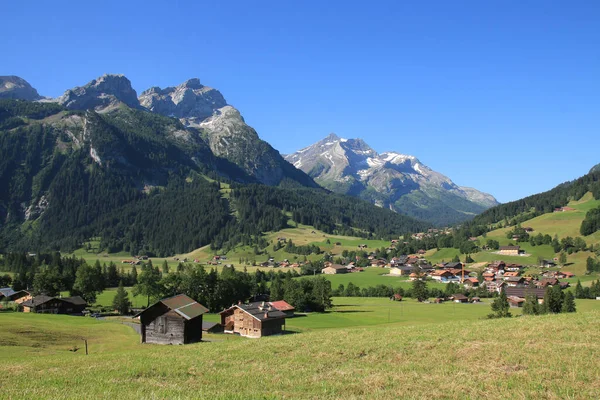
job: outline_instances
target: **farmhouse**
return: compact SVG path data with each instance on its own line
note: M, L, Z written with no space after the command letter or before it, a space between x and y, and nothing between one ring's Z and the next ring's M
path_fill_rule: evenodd
M0 301L7 299L8 301L12 301L19 304L32 298L31 294L25 290L15 291L11 288L0 288Z
M556 266L557 264L553 260L549 260L543 259L540 266L546 268L551 268Z
M202 317L204 313L208 312L208 309L186 295L181 294L172 297L163 299L154 304L136 315L135 317L139 317L141 325L141 343L168 344L185 344L199 342L202 338L203 324Z
M506 255L517 256L523 253L520 248L520 246L501 246L499 249L499 254Z
M417 270L417 268L412 266L401 266L399 267L392 267L390 270L390 275L401 276L409 275Z
M437 281L445 282L454 281L458 279L458 278L449 271L445 270L436 270L431 274L431 278L434 280L439 280Z
M221 325L224 325L224 333L235 333L245 337L258 338L264 336L280 334L284 331L283 326L285 323L286 314L271 305L264 302L255 302L253 303L235 305L221 312Z
M23 312L58 314L80 314L87 306L86 302L79 296L75 296L67 298L57 298L44 295L40 295L23 302L19 305Z
M349 269L345 266L338 264L332 264L322 269L322 273L325 274L336 274L347 273Z
M467 303L468 301L468 297L463 294L454 294L449 298L456 303Z
M527 295L534 294L538 300L538 303L543 303L544 294L546 290L538 288L512 287L505 287L505 293L509 301L513 307L520 307L522 306ZM517 298L523 301L516 301ZM511 298L513 300L511 303Z

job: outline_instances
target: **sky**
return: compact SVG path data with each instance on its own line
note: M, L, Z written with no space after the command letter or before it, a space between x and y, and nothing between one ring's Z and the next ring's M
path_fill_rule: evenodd
M229 103L239 109L249 125L284 155L316 142L332 132L344 138L362 138L378 152L395 151L416 156L427 166L450 177L455 183L493 194L502 203L551 189L558 184L584 175L600 158L600 1L571 1L349 1L158 1L46 2L23 0L2 5L0 75L18 75L32 84L41 95L54 97L106 73L125 73L138 93L152 86L175 86L195 76L204 84L219 89Z

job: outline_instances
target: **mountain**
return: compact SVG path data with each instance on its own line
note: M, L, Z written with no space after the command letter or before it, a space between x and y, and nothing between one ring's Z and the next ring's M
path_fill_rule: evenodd
M600 164L598 164L596 165L590 169L590 173L596 172L600 172Z
M67 90L62 96L57 99L58 103L68 109L75 110L82 110L93 109L97 111L101 111L114 108L120 104L124 104L132 108L140 108L136 91L132 88L131 83L124 75L107 74L93 80L84 86Z
M16 99L32 101L43 99L38 93L28 82L21 78L16 76L0 76L0 99Z
M206 139L213 153L234 163L262 183L270 185L277 185L283 183L301 184L301 186L318 187L316 183L309 177L289 164L279 153L266 142L260 139L257 133L253 128L246 124L240 112L232 106L228 105L222 94L218 90L202 85L199 79L195 78L187 81L176 87L169 87L164 89L153 87L143 92L139 97L139 101L142 106L155 113L166 116L178 118L186 127L198 129Z
M471 188L457 186L447 177L433 170L422 163L415 157L394 152L386 152L379 154L360 139L345 139L331 134L324 139L285 157L293 165L305 172L323 186L335 192L349 194L372 202L377 205L440 225L448 225L466 220L498 203L494 197Z
M73 250L92 237L99 237L101 249L111 251L144 252L161 256L187 252L210 243L214 249L231 247L241 243L263 249L268 246L261 233L286 228L291 216L297 223L310 224L326 232L384 238L427 229L429 224L379 208L355 198L333 194L318 187L308 176L285 161L248 126L233 107L223 105L199 123L211 128L187 126L179 119L154 113L140 105L126 77L107 75L66 93L56 102L36 102L8 99L0 99L0 252L9 251ZM227 158L219 156L213 148L214 143L231 141L232 137L241 140L221 152L244 147L248 159L262 161L268 155L275 165L255 167L244 158L244 152L227 153ZM270 182L285 187L281 188L258 184L268 178L260 171L270 171L282 171L279 181Z

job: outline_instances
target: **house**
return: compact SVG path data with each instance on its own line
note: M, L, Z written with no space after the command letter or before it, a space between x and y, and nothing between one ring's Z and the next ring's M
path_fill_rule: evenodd
M477 278L473 277L468 277L470 278L466 278L463 283L465 288L471 288L478 287L479 285L479 281Z
M392 295L390 299L394 301L402 301L403 297L399 294L396 293Z
M523 305L525 301L525 299L518 297L512 296L508 296L507 299L508 302L510 307L517 308L523 307Z
M504 281L495 280L489 281L486 280L483 284L483 285L488 291L489 292L496 292L498 293L505 288L506 284Z
M449 271L445 270L436 270L430 275L433 280L444 282L456 281L458 278L453 274Z
M543 299L545 294L545 290L540 288L520 287L507 287L504 289L507 297L519 298L524 301L527 295L535 295L539 303L543 303Z
M267 303L263 302L255 302L253 303L235 305L221 312L221 325L224 325L224 333L235 333L245 337L258 338L264 336L282 334L284 329L286 314Z
M513 256L517 256L523 253L523 252L520 248L520 246L500 246L498 254Z
M509 287L521 287L525 286L525 282L524 278L520 277L508 277L503 279L506 283L508 288Z
M459 262L450 262L445 264L444 264L443 268L448 270L453 269L462 269L463 267L463 263Z
M456 303L468 303L468 297L462 294L454 294L449 298Z
M559 284L559 280L555 278L543 278L536 283L537 286L542 288L551 287Z
M556 267L557 263L552 260L548 260L544 259L545 260L542 260L540 267L547 268L549 268Z
M336 274L347 273L349 269L345 266L338 264L332 264L327 267L323 268L321 272L324 274Z
M518 277L520 276L520 272L514 271L506 271L502 276L505 280L508 278L514 277Z
M417 267L409 266L403 266L399 267L392 267L389 274L391 275L402 276L409 275L414 272L418 269Z
M87 306L86 302L79 296L75 296L67 298L57 298L44 295L40 295L23 302L20 304L20 308L23 312L28 313L68 314L81 314Z
M472 297L471 302L472 303L480 303L481 301L482 300L478 297Z
M294 314L295 308L284 300L280 300L278 301L270 302L269 304L276 309L286 314L286 317L294 317Z
M202 319L203 314L207 313L208 309L183 293L175 296L162 299L134 316L139 317L141 326L141 343L168 344L185 344L198 342L202 340L203 323Z
M20 304L25 301L29 300L32 298L31 294L27 291L23 290L15 291L11 288L7 287L8 288L0 288L0 302L5 300L14 302Z
M409 275L409 279L410 281L414 281L418 279L419 279L419 275L413 272Z
M565 271L561 271L563 272L557 272L555 276L562 279L565 278L572 278L576 275L575 274Z
M519 264L506 264L504 269L506 270L504 271L512 271L510 272L521 271L523 268L523 266Z
M419 249L417 252L417 254L422 255L426 254L426 251L422 249Z

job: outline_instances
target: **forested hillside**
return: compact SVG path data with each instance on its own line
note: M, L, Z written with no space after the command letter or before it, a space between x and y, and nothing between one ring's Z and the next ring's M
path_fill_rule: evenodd
M4 100L0 102L0 251L74 250L91 237L101 237L101 249L112 251L127 251L133 254L144 253L162 256L184 252L209 244L216 248L237 243L267 245L261 241L261 233L286 227L290 217L297 222L314 224L326 232L352 233L363 237L386 237L426 229L428 225L349 197L331 194L321 189L301 188L297 181L283 179L278 188L255 184L256 180L231 162L214 155L198 130L183 127L179 120L121 106L104 113L90 111L66 111L60 105ZM233 189L226 196L219 181Z

